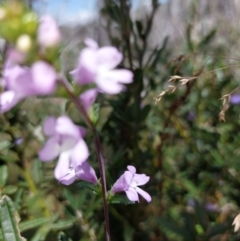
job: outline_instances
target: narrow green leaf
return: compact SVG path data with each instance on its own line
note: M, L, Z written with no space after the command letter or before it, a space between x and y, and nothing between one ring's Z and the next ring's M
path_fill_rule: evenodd
M20 219L17 212L16 211L14 205L12 201L9 197L5 196L3 196L3 197L0 201L0 223L3 233L3 241L22 241L26 240L22 237L21 237L18 226L18 221L19 223Z
M8 141L1 141L0 144L0 151L1 151L10 146L12 144Z
M0 229L0 241L4 240L3 239L3 233L1 227Z
M207 231L208 227L209 219L208 221L207 215L203 207L202 208L196 200L195 203L195 212L197 216L197 219L199 223L202 227L205 232Z
M39 226L44 225L48 223L52 222L52 217L43 217L36 219L32 220L24 221L19 224L19 229L20 227L21 232L31 229L39 227Z
M7 182L8 174L8 169L7 165L1 165L0 168L0 188L5 186L6 182Z
M207 235L207 239L209 239L217 235L225 233L226 231L230 229L231 226L230 225L222 224L214 224L216 225L212 225L210 229L208 231L206 237Z
M72 219L62 221L56 222L58 223L51 224L51 229L54 230L60 230L70 228L77 220L76 218L72 218Z
M119 203L127 205L130 204L134 204L134 202L130 201L126 196L122 195L114 195L114 197L113 195L109 201L110 203L117 204L121 204Z
M191 237L186 229L178 226L174 223L164 218L160 218L159 217L158 222L160 226L163 230L167 230L181 237L186 241L192 241Z
M3 192L4 195L11 195L17 192L18 188L17 186L13 185L8 185L4 187Z
M34 236L31 240L32 241L44 241L46 238L51 229L51 226L49 225L45 225L41 227L37 230L37 231Z

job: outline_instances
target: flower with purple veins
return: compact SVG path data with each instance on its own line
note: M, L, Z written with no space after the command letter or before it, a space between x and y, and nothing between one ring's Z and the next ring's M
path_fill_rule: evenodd
M30 68L26 67L22 67L18 65L4 66L2 84L6 90L0 94L0 113L4 113L12 108L19 102L25 98L29 96L41 95L45 95L52 94L56 88L57 75L55 71L52 66L47 63L42 61L38 61L33 64Z
M75 78L77 83L81 85L92 83L94 83L97 85L98 91L109 94L116 94L121 92L125 90L125 86L122 84L127 84L132 83L133 79L133 75L131 71L124 69L114 69L119 65L123 58L122 53L119 52L115 47L107 46L99 48L97 44L94 40L90 39L86 39L84 43L88 46L82 50L80 54L78 64L76 69L70 72Z
M151 196L146 192L138 187L145 184L149 181L150 177L145 175L146 174L136 174L136 168L133 166L127 166L128 171L125 171L123 175L121 175L119 179L116 181L111 190L111 191L114 195L115 193L124 191L126 194L129 200L135 202L135 201L139 202L139 199L138 194L139 194L148 202L152 201L151 200Z
M70 185L77 179L81 179L96 184L97 182L97 178L95 172L92 167L88 164L87 159L89 155L89 151L87 146L83 138L86 132L84 128L79 126L76 126L68 116L62 116L56 119L53 117L49 117L45 122L43 128L44 134L49 137L49 138L44 146L39 152L39 156L40 160L45 161L51 161L59 156L58 162L54 172L55 178L60 182L66 185Z

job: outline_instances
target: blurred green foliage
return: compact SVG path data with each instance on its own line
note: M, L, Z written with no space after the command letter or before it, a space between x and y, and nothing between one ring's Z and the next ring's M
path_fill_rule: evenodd
M151 177L150 182L143 188L154 198L150 204L143 202L133 205L125 205L126 200L121 196L114 199L110 205L110 223L112 240L117 241L158 241L203 241L225 240L232 241L240 239L239 233L234 234L231 224L239 209L240 203L240 179L238 174L240 150L240 133L239 106L230 105L226 115L226 122L220 122L218 116L222 107L221 96L230 92L238 86L234 68L221 69L229 63L223 56L228 56L227 50L216 42L217 25L208 32L198 41L193 40L193 25L191 21L186 28L184 39L179 45L179 54L173 53L170 43L171 36L166 37L157 47L150 48L148 39L152 29L154 17L161 6L153 0L153 10L146 19L133 21L130 15L130 0L106 0L101 13L107 24L110 42L124 52L124 60L121 67L130 68L134 73L134 81L124 93L112 97L100 96L90 115L99 131L106 161L108 189L125 170L127 165L135 165L138 173L145 173ZM81 181L66 187L57 183L53 176L54 163L43 163L38 160L37 153L44 141L40 128L43 120L49 115L60 115L67 112L77 124L83 124L81 118L72 105L59 98L40 99L30 98L9 112L0 116L0 209L1 217L0 240L21 240L18 231L29 241L51 241L104 240L104 224L101 198ZM197 76L197 79L177 88L174 93L164 95L159 103L154 104L154 98L166 88L169 77L174 75L183 76ZM25 22L17 21L17 31L9 31L9 26L16 22L9 18L9 25L0 28L0 33L10 41L15 40L26 29ZM92 143L91 132L86 138L92 150L90 162L97 169L96 157ZM15 239L5 239L3 234L6 227L10 227ZM188 16L190 20L197 14L197 1L193 1L191 12ZM18 8L20 16L28 14L28 9ZM14 213L18 212L21 219L19 223ZM29 34L35 37L30 27ZM20 137L22 142L18 143Z

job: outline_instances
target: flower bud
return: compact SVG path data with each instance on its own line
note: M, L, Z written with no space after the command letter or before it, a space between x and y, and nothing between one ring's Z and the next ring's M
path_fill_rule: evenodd
M29 35L25 34L22 35L18 38L16 43L16 47L19 51L24 52L24 53L29 51L32 45L32 41Z
M50 16L43 16L40 20L40 24L38 30L38 36L37 36L39 44L43 47L53 47L60 43L61 37L60 32L58 27L54 19Z
M6 15L6 10L5 9L1 7L0 10L0 20L4 19L4 18Z

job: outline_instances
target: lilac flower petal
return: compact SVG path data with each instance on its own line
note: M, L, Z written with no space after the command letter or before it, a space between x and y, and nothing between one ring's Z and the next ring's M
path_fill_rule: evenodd
M15 67L8 68L4 70L4 79L3 79L6 89L9 90L15 91L17 94L23 98L33 95L32 84L32 78L30 69L18 66L13 66Z
M94 170L87 161L86 161L82 163L82 165L77 167L76 170L76 176L81 179L94 184L97 184L97 178L96 174Z
M88 112L90 108L95 101L98 93L97 89L90 89L84 92L80 95L80 99L86 110Z
M56 131L58 134L67 136L72 137L78 139L81 137L81 134L78 127L76 126L68 116L60 116L56 121L56 128L55 126Z
M78 67L76 71L71 72L71 74L74 74L74 78L75 77L78 84L82 85L87 84L93 82L96 75L97 65L96 61L96 57L95 50L89 49L90 48L87 48L83 49L80 55L79 60Z
M136 172L136 168L134 166L128 165L127 168L132 174L135 174Z
M97 53L97 64L101 66L101 68L109 69L113 69L114 68L122 61L123 57L122 53L117 50L117 48L109 46L107 46L98 49L96 55Z
M121 192L126 190L130 187L129 186L126 181L124 173L123 175L121 175L117 181L116 181L111 189L111 192L114 193Z
M81 137L83 138L86 134L87 133L86 128L79 126L77 126L79 132Z
M39 152L39 159L43 161L50 161L54 159L59 155L60 149L59 145L56 138L54 137L49 139L48 139L44 146L43 147Z
M73 169L71 169L65 176L60 179L59 178L59 182L65 185L69 185L73 183L77 178L75 174L75 170Z
M94 50L98 49L99 46L98 45L96 41L90 38L86 38L84 41L84 42L87 46L88 47L92 49L96 49Z
M54 171L54 175L57 180L61 180L64 177L68 175L71 169L70 168L70 153L71 155L70 151L65 151L67 152L62 152L59 157L59 159Z
M38 30L37 38L39 43L42 47L53 47L57 45L60 41L61 39L61 35L58 27L55 21L51 16L47 15L43 16L42 16L40 20L40 24Z
M150 202L152 200L150 195L148 193L141 189L137 187L135 188L138 193L148 202Z
M15 92L13 91L6 91L0 94L0 113L4 113L4 112L8 111L16 105L22 98L17 97Z
M133 180L134 181L137 183L137 186L140 186L145 184L149 181L150 177L145 175L146 174L135 174Z
M134 175L133 173L129 171L125 171L124 174L125 179L126 183L130 186L132 182Z
M7 57L4 68L7 68L15 66L16 64L20 64L24 62L26 56L25 55L25 54L13 48L9 48L11 49L8 49L7 53Z
M233 94L235 95L231 95L230 99L230 103L235 104L240 104L240 94Z
M125 89L125 88L126 87L121 84L117 83L117 82L106 79L105 78L104 76L99 76L101 77L96 80L96 83L101 93L102 92L109 94L117 94L121 92Z
M18 138L16 138L14 142L15 145L20 145L23 141L24 139L20 137Z
M36 62L32 65L31 70L33 81L33 87L35 91L34 95L35 94L43 94L41 95L49 94L53 93L56 87L57 75L55 71L52 67L52 66L42 61L37 61L39 62Z
M133 73L131 71L123 69L118 69L114 70L108 71L105 77L107 78L105 79L108 79L112 81L121 83L128 84L133 82Z
M139 202L139 198L137 192L134 188L130 187L129 189L125 191L126 194L129 200L135 202L135 201Z
M84 140L82 139L80 139L74 147L71 154L72 164L73 162L73 167L76 168L78 166L83 164L83 162L85 162L89 156L89 151L87 146Z
M46 136L51 136L55 134L56 118L51 116L52 117L48 117L45 121L43 127L43 131Z

